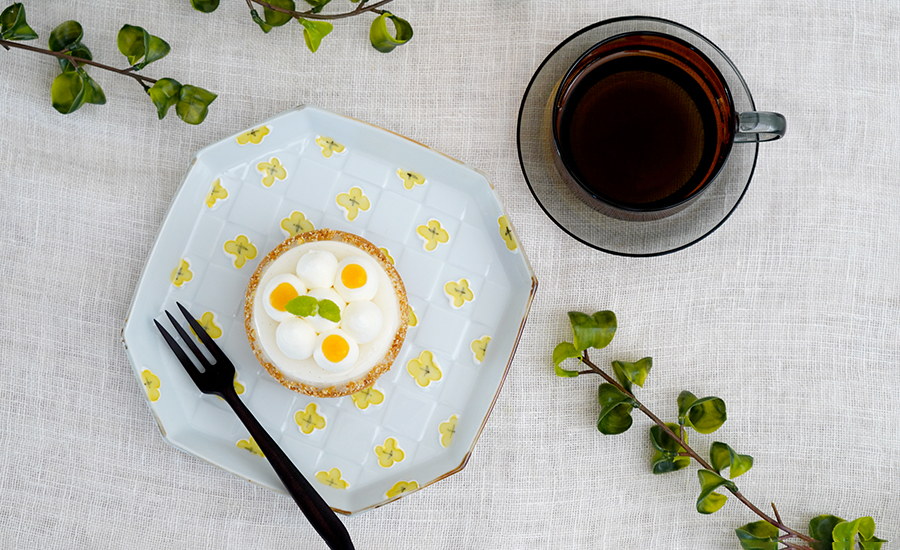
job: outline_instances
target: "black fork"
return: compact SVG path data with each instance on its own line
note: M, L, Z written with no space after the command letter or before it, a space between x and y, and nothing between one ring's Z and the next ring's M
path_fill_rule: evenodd
M347 530L331 509L254 417L239 398L234 388L235 367L232 363L185 307L178 303L178 307L191 327L206 347L215 361L210 363L188 334L167 310L166 314L181 338L190 349L204 370L200 372L191 359L168 332L155 319L154 322L168 344L197 386L204 393L218 395L228 403L246 427L305 516L332 550L353 550L353 545Z

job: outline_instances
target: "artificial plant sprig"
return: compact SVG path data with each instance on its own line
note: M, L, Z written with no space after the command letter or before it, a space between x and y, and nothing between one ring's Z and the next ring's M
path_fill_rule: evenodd
M309 50L313 52L317 51L323 38L333 30L333 25L330 21L372 13L376 15L370 27L370 42L375 49L385 53L389 52L398 46L407 43L413 36L412 26L407 21L381 8L394 0L381 0L369 5L369 0L349 0L357 5L350 11L338 13L321 13L323 9L332 0L297 0L310 5L309 9L302 11L297 10L295 0L245 0L250 10L251 19L267 34L274 28L284 26L293 19L299 23L302 29L305 42ZM191 5L198 11L209 14L219 7L219 0L191 0ZM262 17L257 11L255 4L263 8ZM393 25L393 32L389 29L388 20Z
M72 113L86 104L106 104L106 97L100 85L87 73L85 66L90 66L130 77L141 85L157 108L158 117L162 119L170 107L175 107L177 116L189 124L200 124L208 114L208 107L216 99L217 95L199 87L181 84L170 77L158 80L137 73L144 67L166 56L171 48L162 38L151 35L143 28L125 24L117 34L117 48L127 59L131 66L122 69L96 62L90 50L82 41L84 34L82 26L76 21L67 21L59 25L51 31L46 49L19 43L19 41L38 39L38 34L27 24L24 5L16 2L0 13L0 44L7 50L15 48L56 57L62 72L56 76L51 86L51 101L54 108L62 114Z
M573 342L559 342L552 354L555 372L558 376L569 378L587 374L598 374L605 381L598 387L598 398L601 408L597 424L598 430L607 435L621 434L633 425L632 410L638 409L655 424L649 429L652 448L651 468L655 475L684 469L694 461L699 465L698 476L700 491L695 507L698 512L708 514L718 511L728 499L720 490L729 492L762 519L737 528L735 532L743 550L776 550L783 547L798 550L879 550L885 541L874 536L875 524L871 516L849 521L827 514L814 517L809 524L809 536L785 526L773 503L774 517L769 516L745 497L732 480L750 470L754 464L751 456L739 453L723 442L712 442L707 461L688 444L687 428L702 434L714 433L727 419L725 401L713 396L699 398L689 391L682 391L677 398L677 422L666 423L640 402L634 394L634 385L642 388L653 365L652 358L646 357L635 362L611 361L613 377L589 359L588 349L603 349L611 343L617 329L617 319L612 311L601 311L590 315L574 311L568 314L573 333ZM561 364L570 359L576 359L589 368L581 370L563 369ZM722 475L728 469L728 479Z

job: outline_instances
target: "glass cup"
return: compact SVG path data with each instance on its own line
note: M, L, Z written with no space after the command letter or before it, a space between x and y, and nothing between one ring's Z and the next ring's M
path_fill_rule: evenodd
M699 46L709 44L706 39L681 26L677 37L652 26L638 27L610 36L583 52L558 83L552 101L549 120L556 169L570 190L591 208L613 218L631 221L652 221L671 216L687 208L718 180L728 163L733 145L776 140L785 134L786 119L778 113L736 110L731 89L721 70L733 70L724 56L717 63ZM712 56L719 50L713 46Z

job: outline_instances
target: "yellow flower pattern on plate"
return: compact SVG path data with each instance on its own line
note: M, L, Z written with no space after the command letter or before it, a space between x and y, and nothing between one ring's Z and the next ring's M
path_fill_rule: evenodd
M265 456L253 438L254 437L250 437L249 440L239 440L236 445L238 448L246 450L252 454L256 455L260 457L265 457Z
M225 252L235 257L234 263L235 267L239 269L243 267L247 261L256 258L258 252L256 248L245 235L239 235L233 240L229 240L224 245Z
M384 400L384 394L373 387L370 387L350 395L354 403L359 409L363 410L367 409L370 405L380 405Z
M472 341L470 348L473 352L475 361L480 364L484 359L489 342L491 341L491 336L486 335L481 338Z
M160 396L160 391L161 383L159 378L149 370L146 369L141 372L141 379L146 391L148 399L152 402L156 402Z
M259 128L252 129L237 136L236 140L239 145L245 145L249 143L256 144L260 144L264 137L269 134L269 129L266 125Z
M415 481L399 481L392 486L386 493L387 498L394 498L406 493L414 491L418 489L418 483Z
M314 403L309 403L304 410L296 412L294 416L295 422L303 433L308 435L317 429L324 429L326 425L326 419L317 412L317 405Z
M444 422L439 425L440 441L442 446L446 448L451 445L458 423L458 417L454 415Z
M411 191L415 185L424 185L426 178L422 174L402 169L398 169L397 174L403 182L404 188Z
M469 284L467 279L464 278L457 281L450 281L444 285L444 291L448 296L453 307L458 308L462 307L465 303L474 299L474 292L469 288Z
M505 215L498 218L499 230L502 239L503 239L508 250L513 251L517 250L517 243L508 219Z
M382 446L375 446L375 453L378 458L379 464L381 467L388 468L394 465L395 463L400 462L404 459L405 454L399 446L394 438L387 438Z
M337 194L336 203L346 210L346 220L351 221L356 219L360 211L367 211L371 205L370 200L363 193L359 187L353 187L346 193Z
M343 480L341 471L337 468L332 468L328 471L320 471L315 475L316 480L325 485L337 489L346 489L349 485L348 481Z
M286 170L278 158L273 157L269 162L262 162L257 165L257 168L263 175L261 182L265 187L271 187L274 183L275 179L282 180L286 179L287 175L287 171Z
M420 387L426 387L433 381L441 380L442 372L437 364L431 351L425 350L418 357L409 361L407 365L407 371L416 381Z
M213 183L211 189L207 195L205 201L206 206L211 209L217 204L217 201L226 199L228 196L228 192L226 188L221 185L220 179L216 179Z
M190 264L186 259L182 258L179 263L179 265L171 272L170 279L174 286L179 288L183 286L183 284L193 279L193 273L190 269Z
M409 317L408 326L410 327L414 327L418 325L418 319L414 310L412 306L409 306L409 314L408 319Z
M425 240L424 247L426 251L431 251L435 250L439 243L447 243L449 240L449 233L443 228L438 220L432 219L425 225L418 226L417 230L417 234Z
M315 141L321 148L323 157L330 158L335 153L339 154L345 152L345 147L341 144L335 141L333 138L318 136Z
M298 233L315 230L314 225L306 217L304 213L297 211L293 211L289 217L283 219L280 225L282 229L288 233L290 237L296 236Z
M216 339L222 337L222 329L215 322L215 315L210 311L205 311L197 321L201 326L212 338ZM190 328L193 335L199 339L191 326Z

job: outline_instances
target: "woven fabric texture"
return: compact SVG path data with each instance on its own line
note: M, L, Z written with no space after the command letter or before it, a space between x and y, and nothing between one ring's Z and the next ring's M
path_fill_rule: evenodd
M384 507L343 519L359 549L485 549L561 548L738 549L733 529L758 518L733 498L714 516L699 515L694 507L699 490L695 468L661 477L650 473L649 420L635 412L635 428L622 436L603 436L596 430L598 377L557 378L550 357L554 344L570 337L566 311L614 310L619 331L610 348L594 354L599 363L653 356L654 369L639 396L652 411L673 420L680 390L724 398L729 419L717 434L692 438L702 453L717 439L755 457L754 469L736 481L745 496L769 513L773 501L785 524L804 532L810 518L827 512L848 519L873 515L881 538L900 542L900 242L900 4L895 0L757 0L501 1L396 0L387 7L414 26L413 41L385 55L368 46L369 15L340 20L315 55L307 50L297 23L265 35L251 22L245 2L227 1L210 15L194 11L188 0L156 2L23 1L42 48L51 30L66 19L78 20L95 60L120 67L126 63L116 48L116 33L124 23L141 26L173 46L169 56L142 71L155 78L172 77L219 93L204 124L190 127L171 114L161 121L141 88L130 78L91 68L109 101L63 117L50 106L50 86L60 68L52 58L20 50L0 50L0 541L3 548L325 548L289 498L241 480L164 443L121 344L120 332L141 272L177 188L196 150L297 105L313 104L405 135L485 172L496 188L539 280L538 292L502 391L468 464L461 472ZM786 139L761 146L755 174L743 202L720 229L689 249L652 259L607 255L576 242L547 218L530 193L519 165L516 143L517 110L532 73L557 44L587 24L635 13L679 21L715 42L739 67L759 108L783 113L789 122ZM353 9L347 0L333 0L330 11Z

